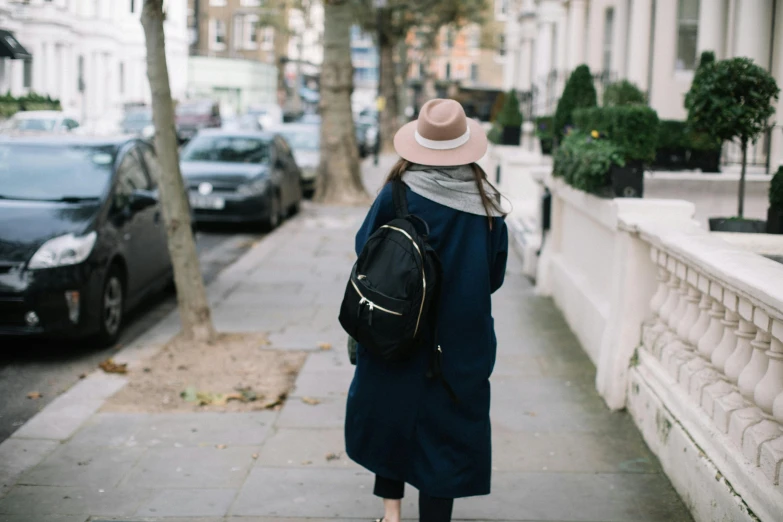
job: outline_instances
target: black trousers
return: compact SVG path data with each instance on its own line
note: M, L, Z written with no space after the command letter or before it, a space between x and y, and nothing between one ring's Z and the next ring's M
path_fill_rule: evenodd
M454 500L450 499L434 497L428 495L420 491L419 500L419 518L420 522L450 522L452 514ZM375 495L384 499L403 499L405 484L399 481L389 479L376 475L374 490Z

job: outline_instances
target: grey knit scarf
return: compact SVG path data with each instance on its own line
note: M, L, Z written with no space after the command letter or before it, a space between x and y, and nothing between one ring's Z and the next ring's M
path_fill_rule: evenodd
M403 175L402 179L410 188L413 192L432 201L457 210L486 217L487 211L483 205L479 190L476 184L474 173L470 165L464 165L453 167L437 167L412 164ZM491 185L485 182L485 192L492 199L507 213L500 195ZM502 216L500 212L490 207L490 215L495 216Z

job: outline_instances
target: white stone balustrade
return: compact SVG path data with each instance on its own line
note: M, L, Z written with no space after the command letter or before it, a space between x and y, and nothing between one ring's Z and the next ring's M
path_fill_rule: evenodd
M697 521L783 521L783 266L703 230L691 220L693 207L685 202L666 200L605 200L578 191L547 175L540 180L552 192L552 229L545 235L537 273L537 291L551 295L597 369L596 388L611 408L627 408L677 490L688 502Z

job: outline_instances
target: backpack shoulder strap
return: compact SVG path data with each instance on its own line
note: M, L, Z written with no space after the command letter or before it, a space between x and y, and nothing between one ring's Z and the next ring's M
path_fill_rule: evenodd
M396 216L399 218L405 218L410 215L408 209L406 191L406 185L399 179L395 179L392 183L392 193Z

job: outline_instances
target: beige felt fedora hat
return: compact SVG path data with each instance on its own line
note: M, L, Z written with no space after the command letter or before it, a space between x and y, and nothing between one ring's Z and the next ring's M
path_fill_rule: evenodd
M480 124L466 117L463 107L457 101L445 99L432 99L422 106L418 119L407 124L398 131L394 139L395 150L404 159L417 164L432 166L454 166L475 163L483 157L487 149L487 138Z

